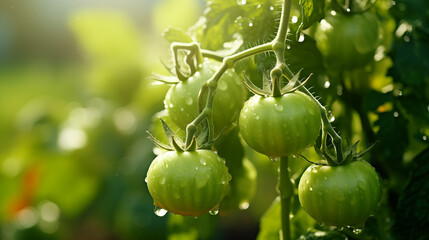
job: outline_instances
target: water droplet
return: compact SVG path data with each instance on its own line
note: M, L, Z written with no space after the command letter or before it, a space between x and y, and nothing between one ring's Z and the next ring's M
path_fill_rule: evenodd
M428 139L426 135L425 135L422 137L423 141L427 141L427 139Z
M261 4L258 4L256 8L258 9L261 8Z
M154 207L154 211L155 215L160 216L158 217L162 217L166 215L168 211L159 207L155 206Z
M148 178L146 176L144 180L147 184L148 181Z
M195 78L196 77L199 77L200 76L200 72L198 71L194 73ZM202 66L203 65L199 66L202 67Z
M362 229L356 228L354 229L353 230L354 235L355 234L359 234L362 233Z
M242 201L239 205L239 209L241 210L245 210L248 209L250 205L249 202L245 201L243 203Z
M244 5L248 2L245 0L237 0L237 4L240 5Z
M253 27L253 22L249 22L248 26L249 24L249 27Z
M217 86L219 90L224 91L228 89L228 86L226 82L224 81L219 81L218 86Z
M280 157L269 157L271 161L276 162L280 160Z
M275 7L271 6L268 8L272 11L275 9L273 8Z
M170 107L168 108L173 108L175 106L172 104L167 105Z
M291 21L293 23L297 23L298 21L298 17L296 16L292 16Z
M192 105L193 103L193 99L190 97L189 96L186 100L186 104L188 105Z
M303 42L305 39L305 37L303 33L301 33L298 39L298 42Z
M331 84L330 85L330 81L325 81L324 86L324 88L329 88Z
M290 213L289 216L290 219L294 218L294 214L292 213Z
M205 159L200 159L200 163L205 166L207 165L207 163Z
M367 189L366 188L366 184L362 181L358 181L358 187L363 190Z
M279 112L283 111L283 106L281 105L275 104L274 106L275 110Z
M216 206L216 207L209 211L209 214L213 215L217 215L219 212L219 206Z
M395 118L399 116L399 114L396 110L393 114L393 115Z
M344 229L344 227L337 227L338 232L339 231L343 231Z
M313 191L313 189L310 185L309 187L309 191Z

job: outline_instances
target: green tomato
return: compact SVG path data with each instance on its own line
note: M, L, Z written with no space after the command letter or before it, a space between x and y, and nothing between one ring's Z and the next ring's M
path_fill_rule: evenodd
M198 94L204 82L211 78L220 65L216 62L206 59L198 71L192 77L173 86L167 92L164 102L165 107L168 111L169 116L180 128L185 129L187 125L193 121L198 114ZM219 134L222 130L231 128L238 118L239 112L242 107L245 100L246 92L241 83L239 76L232 70L227 70L219 80L215 95L213 102L213 110L212 114L215 134Z
M337 166L311 165L302 175L298 188L299 200L302 206L307 212L311 216L316 220L321 223L332 226L343 227L349 226L362 228L366 220L374 211L379 201L381 192L381 184L377 173L373 167L365 161L354 161L343 165Z
M316 102L312 100L309 96L299 91L295 91L284 95L280 97L264 97L257 95L253 96L245 103L240 115L239 122L240 132L244 140L255 150L270 157L275 157L288 156L298 154L307 148L315 144L316 139L319 135L321 125L320 110Z
M355 14L345 15L338 12L334 12L328 13L318 26L315 33L315 38L318 48L324 57L325 61L327 67L335 70L350 69L363 66L373 61L375 52L380 43L379 28L377 17L372 13L368 11L361 14Z
M173 213L185 216L198 216L218 208L220 202L226 194L231 176L222 158L212 151L208 150L196 150L183 152L169 151L164 153L155 158L151 164L147 173L146 181L150 193L154 201L155 206L166 210Z

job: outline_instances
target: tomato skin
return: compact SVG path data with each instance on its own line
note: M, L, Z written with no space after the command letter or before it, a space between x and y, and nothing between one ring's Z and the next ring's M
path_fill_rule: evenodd
M220 66L218 62L206 59L203 63L198 72L188 79L172 86L168 91L165 98L164 103L170 117L180 128L185 129L187 125L193 121L198 114L198 95L203 83L213 76L213 75ZM231 128L238 118L239 112L243 105L246 97L246 92L242 84L239 76L232 70L227 70L219 80L215 95L213 102L213 113L212 113L215 135L219 134L222 130Z
M239 122L240 132L244 140L255 150L270 157L288 156L297 154L314 144L319 134L321 127L320 109L316 102L312 100L309 96L299 91L295 91L284 95L280 97L264 97L257 95L250 98L245 104L240 114Z
M225 164L223 159L211 150L195 150L182 152L170 151L163 153L154 159L149 168L146 179L149 191L154 201L154 205L173 213L185 216L198 216L208 212L219 206L220 202L226 194L231 177Z
M373 167L365 161L354 161L345 165L335 166L311 165L303 174L299 183L298 190L299 200L302 206L307 212L311 216L316 220L321 223L332 226L343 227L349 226L356 227L363 227L367 218L373 213L379 201L381 193L381 184L377 173Z
M367 11L367 12L360 14L355 14L345 15L337 11L335 15L328 13L323 21L321 21L316 30L315 35L316 44L323 56L327 67L336 70L351 69L364 66L372 61L376 50L380 43L379 28L377 17L372 13Z

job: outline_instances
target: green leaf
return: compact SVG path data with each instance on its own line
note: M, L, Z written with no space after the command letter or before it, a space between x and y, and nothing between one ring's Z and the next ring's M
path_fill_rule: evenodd
M171 43L174 42L189 43L193 42L193 39L183 31L179 29L173 28L170 27L163 32L163 36L167 41Z
M257 240L278 240L280 237L279 233L281 226L281 214L280 216L281 208L280 199L278 196L272 203L271 205L264 214L261 219L260 225L260 229L259 233L257 237Z
M424 151L413 160L414 164L414 168L408 185L402 193L396 208L396 221L393 229L394 229L399 240L406 239L410 239L421 240L429 238L429 232L427 228L429 225L429 200L428 196L429 192L429 148Z
M280 238L279 232L281 227L281 218L280 214L281 210L280 198L277 197L261 218L260 231L258 235L257 240L279 240ZM291 220L291 235L292 239L298 239L299 236L306 232L310 229L315 225L315 220L306 213L303 208L298 208L296 213L294 213L294 216Z
M302 22L299 28L299 30L303 30L308 28L317 22L324 18L324 13L325 1L323 0L300 0L300 4L302 7Z

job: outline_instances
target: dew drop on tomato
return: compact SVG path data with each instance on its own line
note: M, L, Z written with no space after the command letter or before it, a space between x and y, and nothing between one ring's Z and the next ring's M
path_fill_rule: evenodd
M216 206L216 207L209 211L209 214L213 215L217 215L219 212L219 205Z
M168 211L159 207L155 206L154 207L154 211L155 215L160 216L158 217L162 217L166 215Z

